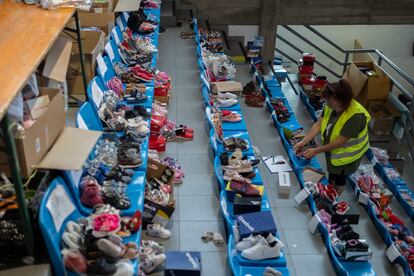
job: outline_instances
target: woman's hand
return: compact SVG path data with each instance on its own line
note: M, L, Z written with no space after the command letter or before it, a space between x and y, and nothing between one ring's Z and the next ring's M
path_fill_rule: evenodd
M316 148L308 148L303 154L303 155L306 159L310 159L316 155L316 154L320 153L320 149L318 147Z
M297 143L294 147L294 151L296 155L298 155L302 152L303 148L305 145L304 141L302 140L301 142Z

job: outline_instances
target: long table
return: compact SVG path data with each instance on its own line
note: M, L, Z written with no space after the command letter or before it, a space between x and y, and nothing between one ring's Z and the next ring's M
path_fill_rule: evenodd
M0 119L2 119L9 106L17 94L23 87L32 73L43 59L76 10L73 8L64 8L50 11L39 8L34 5L28 5L20 3L15 3L7 0L0 4Z

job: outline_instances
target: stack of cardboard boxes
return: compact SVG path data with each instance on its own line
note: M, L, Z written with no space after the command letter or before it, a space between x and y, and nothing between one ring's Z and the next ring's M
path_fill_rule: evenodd
M400 117L400 114L396 108L387 100L391 89L391 81L382 69L373 61L356 61L349 65L343 77L351 84L355 99L363 105L367 109L371 116L371 120L369 124L372 131L375 135L389 135L392 133L393 125L395 118Z

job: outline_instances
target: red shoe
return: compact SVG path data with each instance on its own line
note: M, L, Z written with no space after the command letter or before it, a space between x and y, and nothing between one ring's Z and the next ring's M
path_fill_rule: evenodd
M151 134L149 140L149 149L156 150L159 152L164 152L166 149L166 139L164 136L160 135Z
M175 139L179 139L186 140L186 141L193 140L193 133L187 130L187 128L186 127L180 128L182 127L175 129Z
M243 182L232 180L230 184L230 188L240 194L248 196L260 196L260 191L254 187L250 184Z
M336 213L340 215L344 215L349 209L350 208L348 203L343 201L339 202L335 207L336 209Z
M162 128L166 125L168 120L167 117L162 116L152 115L151 119L150 128L150 132L153 133L160 133Z
M228 110L222 110L221 113L222 116L228 116L232 114L232 111Z

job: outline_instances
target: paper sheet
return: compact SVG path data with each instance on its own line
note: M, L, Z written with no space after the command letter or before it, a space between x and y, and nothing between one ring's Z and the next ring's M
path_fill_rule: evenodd
M62 225L64 221L75 209L74 205L70 200L63 186L59 184L51 193L46 205L51 215L57 232L59 232Z
M92 98L94 102L95 106L99 108L102 101L103 95L103 93L94 80L92 83L91 91L92 89Z
M287 172L292 171L292 170L290 166L287 162L282 155L275 156L271 155L272 156L268 156L262 157L262 159L269 171L273 174L281 172Z

